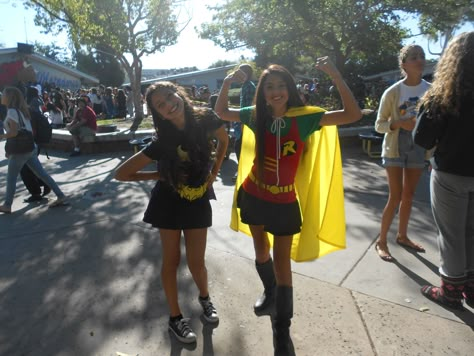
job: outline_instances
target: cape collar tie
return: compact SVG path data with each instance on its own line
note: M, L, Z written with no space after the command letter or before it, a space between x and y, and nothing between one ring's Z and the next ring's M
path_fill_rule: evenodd
M270 129L272 134L276 135L276 174L277 178L276 185L279 185L279 159L281 158L280 151L280 145L281 129L286 127L286 123L283 117L275 117L272 122L271 127Z

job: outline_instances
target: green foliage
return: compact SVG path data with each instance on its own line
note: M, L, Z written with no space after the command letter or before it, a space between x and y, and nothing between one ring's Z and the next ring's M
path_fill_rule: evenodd
M210 39L223 48L230 49L246 46L256 51L256 62L259 67L264 67L271 63L280 63L293 72L305 68L310 76L309 70L318 56L329 55L344 74L356 70L361 74L384 70L396 61L396 54L401 45L401 41L405 33L401 28L398 17L394 15L389 7L375 0L360 1L356 0L307 0L301 1L277 0L230 0L224 4L209 8L214 11L213 21L202 25L200 34L202 38Z
M219 60L211 64L208 68L209 69L214 68L218 68L226 66L234 63L233 61L225 60Z
M86 53L79 51L77 54L77 69L89 74L99 79L100 83L106 86L119 87L124 83L125 74L121 67L120 63L114 57L98 51Z
M400 17L401 11L420 16L420 27L424 33L435 36L441 31L448 35L461 24L474 21L474 0L390 0L386 1L372 0L302 0L298 1L284 0L230 0L224 3L209 8L214 14L211 22L203 24L200 29L200 37L214 41L218 45L229 50L245 46L254 50L256 54L255 61L259 67L265 67L272 62L286 66L292 72L297 72L311 77L319 76L313 65L317 57L328 55L350 83L357 83L361 76L387 71L397 67L397 56L403 40L413 34L403 27L403 21Z
M74 62L72 58L68 55L68 50L57 45L53 44L46 45L36 41L34 44L34 52L52 60L70 67L74 67Z

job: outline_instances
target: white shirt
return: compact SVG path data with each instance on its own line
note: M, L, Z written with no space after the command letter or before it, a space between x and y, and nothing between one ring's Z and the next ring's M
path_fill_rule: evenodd
M18 129L20 129L20 125L19 121L18 112L22 117L22 119L24 123L25 128L29 131L32 132L32 128L30 120L26 118L20 110L17 111L16 109L9 108L7 112L7 115L5 120L4 121L4 127L7 134L11 131L11 126L10 126L12 121L16 122Z
M399 111L401 120L408 119L417 116L417 106L419 101L424 94L431 85L423 79L418 85L414 86L408 86L401 82L400 88L400 92Z

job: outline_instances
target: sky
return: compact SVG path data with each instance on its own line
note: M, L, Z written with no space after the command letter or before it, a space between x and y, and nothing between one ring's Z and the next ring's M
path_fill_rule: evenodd
M168 47L164 51L142 59L144 69L165 69L189 67L195 66L199 69L205 69L218 60L228 60L237 63L242 55L247 58L254 58L254 53L249 50L241 50L227 51L215 45L212 41L199 38L194 28L202 23L211 21L213 13L207 10L206 5L214 5L221 0L189 0L187 9L192 16L192 21L181 34L176 45ZM50 36L41 34L41 28L34 26L34 11L25 9L21 0L0 0L0 12L3 18L0 22L0 42L7 48L16 47L18 42L32 44L37 41L43 44L49 44L51 40ZM417 36L406 40L405 43L418 43L424 48L428 58L438 58L428 53L428 40L422 36ZM416 26L416 20L407 17L405 23L410 26L414 34L418 33ZM63 35L56 38L56 44L63 47L67 42L67 36ZM470 24L465 26L458 32L474 30L474 26ZM435 52L439 51L439 46L433 43L429 46ZM189 15L186 11L182 11L182 15L185 20Z

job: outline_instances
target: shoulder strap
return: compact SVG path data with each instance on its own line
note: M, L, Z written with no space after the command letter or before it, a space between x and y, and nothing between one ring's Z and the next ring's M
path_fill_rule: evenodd
M26 130L26 127L22 117L22 113L17 109L15 109L19 118L20 129L21 128L25 128Z

